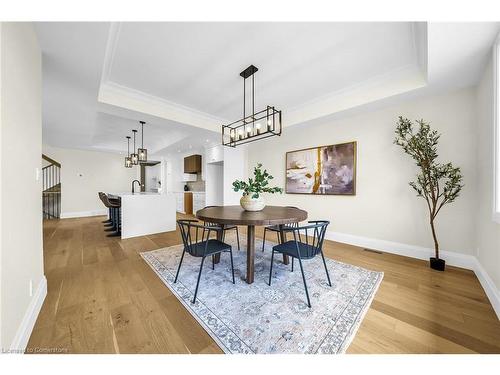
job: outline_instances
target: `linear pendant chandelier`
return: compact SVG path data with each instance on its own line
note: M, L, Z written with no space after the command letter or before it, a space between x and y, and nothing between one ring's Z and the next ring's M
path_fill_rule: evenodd
M127 140L127 155L125 158L125 167L128 168L132 168L132 161L130 155L130 148L129 150L130 143L130 136L126 136Z
M280 136L282 131L281 110L276 110L274 106L268 106L263 110L255 113L255 102L254 75L259 69L253 65L251 65L239 74L243 79L243 88L244 92L243 101L243 118L240 119L227 125L222 125L222 144L226 146L235 147L239 145L274 136ZM247 116L246 109L246 80L251 77L252 105L251 114Z

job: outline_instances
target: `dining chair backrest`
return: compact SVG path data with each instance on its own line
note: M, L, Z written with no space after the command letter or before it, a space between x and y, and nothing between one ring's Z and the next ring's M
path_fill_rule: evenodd
M311 250L311 254L308 256L314 256L321 252L322 250L323 243L327 228L330 222L325 220L318 220L316 221L308 221L308 224L300 226L284 228L284 232L293 232L294 240L298 248L298 244L305 244Z
M201 242L205 242L206 247L207 246L211 231L217 231L208 225L202 225L199 221L195 220L185 219L177 220L184 247L187 252L192 255L196 253L196 246Z

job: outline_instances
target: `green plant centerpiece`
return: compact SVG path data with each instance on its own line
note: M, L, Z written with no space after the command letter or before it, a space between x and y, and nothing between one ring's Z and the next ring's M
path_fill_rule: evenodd
M277 187L270 187L269 184L274 177L268 173L266 169L262 170L262 165L260 162L254 169L254 178L248 178L248 182L237 180L232 183L234 192L242 191L243 195L239 202L242 208L248 211L260 211L265 207L265 203L261 193L282 193L284 189Z
M459 167L454 167L450 162L443 164L437 161L438 156L437 149L439 139L441 135L436 131L431 129L429 124L423 120L416 121L417 127L409 120L400 116L398 122L395 132L396 136L394 143L402 147L403 151L412 157L419 169L416 179L408 184L416 191L417 196L425 199L428 209L430 225L434 242L435 256L430 258L430 264L431 268L442 271L445 269L445 261L439 258L439 245L436 232L435 224L435 220L442 207L455 201L464 185L462 184L463 178Z

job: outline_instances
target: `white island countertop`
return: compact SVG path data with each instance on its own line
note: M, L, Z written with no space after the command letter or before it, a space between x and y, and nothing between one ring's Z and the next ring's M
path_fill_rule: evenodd
M134 192L136 193L128 192L121 192L119 193L110 193L110 195L119 196L119 197L126 196L150 196L148 195L156 196L161 195L161 193L153 192Z
M144 192L137 192L133 194L130 192L121 192L119 193L110 193L111 196L116 196L121 198L121 234L122 239L158 233L176 230L176 206L174 194L166 193Z

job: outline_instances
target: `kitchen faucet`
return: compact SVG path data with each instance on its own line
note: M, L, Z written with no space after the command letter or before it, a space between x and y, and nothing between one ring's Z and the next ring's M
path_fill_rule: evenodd
M132 194L134 194L134 183L136 182L138 183L140 188L141 188L141 184L139 180L133 180L132 183Z

